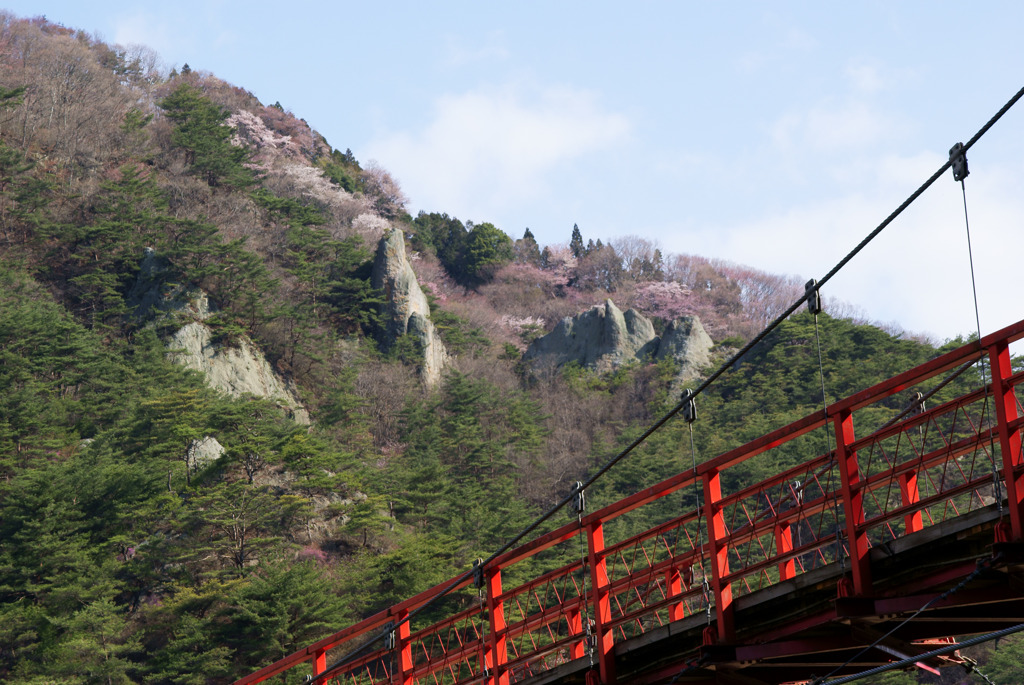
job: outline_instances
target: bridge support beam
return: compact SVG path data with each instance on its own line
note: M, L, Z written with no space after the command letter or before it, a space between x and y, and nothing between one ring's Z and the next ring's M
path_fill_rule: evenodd
M488 669L489 676L486 682L490 685L508 685L509 677L506 670L507 658L507 652L506 623L504 609L504 603L498 599L502 593L502 584L500 567L486 570L486 586L489 627L489 634L485 642L484 659L483 666Z
M794 546L793 544L792 525L788 522L774 525L774 535L777 555L782 556L792 552ZM796 562L794 558L790 558L780 561L778 565L779 579L781 581L789 580L795 577Z
M569 634L573 636L578 636L580 639L570 645L570 649L569 658L573 660L584 657L586 653L587 644L586 643L583 622L583 616L580 609L572 609L567 612L567 626Z
M667 599L680 596L684 590L688 590L692 582L692 571L688 570L688 576L684 579L683 575L677 567L671 567L665 572L663 580L665 587L665 595ZM677 602L669 605L668 610L670 621L676 621L685 618L685 606L683 602Z
M724 579L729 575L728 544L728 531L722 501L720 474L716 468L703 475L705 506L712 571L712 587L714 595L718 638L720 643L731 644L735 638L733 597L731 585Z
M312 662L313 668L313 673L316 674L322 673L326 668L326 650L323 649L315 650Z
M407 619L409 611L401 610L395 616L397 627L395 631L395 647L396 661L392 676L392 685L412 685L413 681L412 673L413 667L413 659L410 623Z
M920 502L920 495L918 485L918 473L915 471L910 471L902 474L898 477L902 504L905 506ZM923 527L923 513L919 510L905 514L904 520L905 526L904 535L920 531Z
M857 453L849 448L855 439L853 422L851 409L843 409L833 418L836 441L836 458L840 467L841 489L845 518L845 526L853 577L853 590L855 595L866 596L871 594L872 586L869 552L869 542L867 533L862 527L865 517L863 502L863 493L859 486L859 469ZM837 544L837 556L842 553L841 547Z
M593 604L595 624L594 629L594 646L599 667L600 680L605 685L612 685L616 680L614 653L614 633L611 625L611 605L610 582L607 572L603 526L599 520L587 525L588 559L591 572L591 580L593 591Z
M1009 424L1019 418L1018 407L1014 389L1008 382L1013 373L1008 345L1007 341L1001 341L989 348L990 365L1002 462L1003 479L1006 491L1012 538L1016 542L1024 541L1024 474L1019 471L1022 457L1020 427L1010 429Z

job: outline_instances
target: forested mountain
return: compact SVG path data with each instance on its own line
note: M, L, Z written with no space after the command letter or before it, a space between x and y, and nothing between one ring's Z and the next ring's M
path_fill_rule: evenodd
M641 237L585 242L581 228L566 229L567 244L539 246L528 229L515 241L492 223L461 221L441 211L409 216L399 184L384 170L335 147L294 114L200 70L161 72L151 51L115 46L43 19L20 19L0 12L0 681L30 683L223 683L463 570L498 546L676 402L671 362L627 364L605 375L574 365L538 372L521 361L525 346L559 321L607 298L645 314L659 331L678 316L697 315L713 339L719 362L801 294L800 281L693 255L666 255ZM821 406L812 321L804 314L793 317L703 400L699 450L706 458ZM372 285L373 250L388 229L400 230L451 362L437 387L421 382L416 344L381 344L383 292ZM822 316L827 386L836 398L939 354L932 345L839 316ZM184 325L202 322L218 350L255 346L311 417L305 426L279 400L218 392L201 373L176 363L169 336ZM605 504L680 469L677 436L668 430L602 482L592 498ZM160 263L160 292L208 298L210 311L157 312L139 305L147 247ZM211 438L224 449L219 458L198 459L197 450Z

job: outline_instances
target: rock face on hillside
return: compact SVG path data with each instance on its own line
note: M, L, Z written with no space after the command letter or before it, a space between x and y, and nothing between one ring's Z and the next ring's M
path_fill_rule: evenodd
M672 322L661 337L657 336L650 320L631 309L623 313L610 299L574 317L565 317L551 333L535 340L526 351L523 359L529 362L552 364L559 367L571 361L602 373L632 361L672 358L680 368L677 380L688 380L699 375L701 368L710 362L709 351L713 343L696 317L684 317Z
M129 295L129 303L137 319L169 318L173 320L192 320L179 328L167 342L173 362L203 372L209 385L230 395L237 396L247 393L275 401L285 408L296 422L305 425L310 423L308 413L299 401L294 386L275 371L255 344L244 335L229 346L215 342L213 330L205 322L216 310L202 290L185 288L168 279L165 264L148 248L141 265L140 274Z
M310 421L307 411L301 406L292 387L276 373L260 350L246 337L239 338L233 346L218 345L213 340L213 331L204 323L192 322L179 329L168 341L171 359L181 365L203 372L209 385L233 396L239 396L246 393L276 401L285 407L297 423L308 425Z
M710 352L713 342L696 316L687 316L675 320L668 324L660 339L656 356L657 361L670 356L679 367L680 371L676 377L678 381L686 381L700 376L701 369L708 366L711 361Z
M420 370L424 383L431 387L440 382L442 373L449 360L447 352L430 318L430 311L427 299L419 285L415 274L406 256L403 231L391 229L379 241L372 273L372 286L384 292L386 301L384 317L383 345L389 349L403 334L413 336L419 349L423 352L423 363Z
M624 313L609 299L602 305L597 305L574 317L566 317L560 321L552 332L535 340L527 350L524 358L528 361L541 359L559 366L574 361L585 367L604 372L634 359L652 356L656 349L657 337L651 322L631 309Z

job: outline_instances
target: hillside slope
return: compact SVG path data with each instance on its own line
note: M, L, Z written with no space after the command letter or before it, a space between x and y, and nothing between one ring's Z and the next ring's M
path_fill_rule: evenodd
M0 680L13 682L222 683L453 574L495 548L672 404L673 362L625 364L604 374L572 364L539 372L523 364L522 351L560 320L608 299L648 316L658 333L681 315L698 316L717 344L713 363L773 318L801 292L797 280L690 255L662 255L653 243L636 237L587 244L575 226L566 245L539 246L528 231L516 241L488 222L463 222L442 212L408 216L400 186L386 171L334 148L299 118L205 72L161 73L145 48L122 49L45 20L0 15L0 451ZM700 453L709 456L815 408L821 397L806 316L797 316L707 397ZM421 382L422 351L405 337L382 345L384 292L373 287L371 272L376 242L389 229L399 230L451 362L436 388ZM828 390L837 397L937 354L932 346L838 318L823 317ZM294 422L295 409L269 398L221 393L200 373L175 364L173 333L200 320L210 333L203 345L223 352L252 345L308 411L310 426ZM678 435L669 431L603 482L593 501L607 503L678 469ZM158 313L141 306L137 288L147 248L161 260L160 294L201 293L211 306ZM216 440L223 454L205 451Z

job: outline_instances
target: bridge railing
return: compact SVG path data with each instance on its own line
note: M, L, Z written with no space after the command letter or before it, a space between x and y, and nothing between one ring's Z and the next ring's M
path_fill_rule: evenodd
M735 598L831 564L839 564L841 594L871 595L870 549L997 501L1005 511L1001 532L1008 539L1024 539L1024 469L1021 462L1022 408L1015 391L1024 373L1012 374L1008 345L1024 336L1024 320L863 391L575 521L499 556L481 572L477 597L463 591L461 604L447 617L428 625L402 620L448 586L447 582L322 640L237 682L257 683L301 665L315 674L323 674L330 659L349 654L392 624L399 624L386 644L378 644L314 681L404 685L481 683L508 685L575 659L591 659L606 683L614 682L613 644L670 622L693 616L706 616L705 642L735 643ZM918 403L880 427L880 417L893 415L894 394L938 383L950 371L983 359L988 363L968 368L978 388L949 401ZM758 458L770 464L775 451L796 447L811 456L801 464L731 491L722 485L738 480L722 477ZM502 578L529 577L531 565L549 567L554 558L560 566L505 590ZM625 523L631 514L661 521L635 535ZM855 416L869 433L856 437ZM473 580L463 580L456 589L473 588Z

